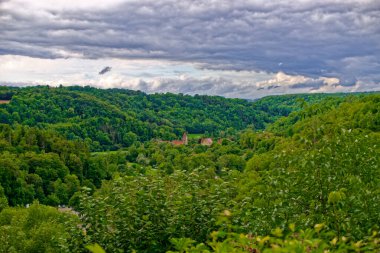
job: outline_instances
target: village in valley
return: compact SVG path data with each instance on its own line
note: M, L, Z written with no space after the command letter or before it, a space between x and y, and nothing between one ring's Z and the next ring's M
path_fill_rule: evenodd
M186 145L188 145L189 139L189 138L186 132L184 132L181 140L174 140L170 141L162 140L158 140L159 143L169 143L175 146ZM197 143L204 146L211 146L213 143L213 139L211 138L207 138L201 137L200 139L199 137ZM220 145L223 139L219 139L218 142Z

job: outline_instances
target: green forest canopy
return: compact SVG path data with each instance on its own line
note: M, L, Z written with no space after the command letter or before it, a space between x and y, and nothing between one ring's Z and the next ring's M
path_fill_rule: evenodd
M231 133L250 127L262 131L266 126L282 116L286 116L292 111L300 109L304 103L315 103L327 97L343 97L345 94L331 95L326 94L273 96L261 99L253 102L240 99L227 99L222 97L199 95L192 96L180 94L147 94L137 91L114 89L103 90L89 87L63 87L55 88L43 86L38 87L16 88L0 87L0 99L9 99L10 103L0 105L0 123L14 125L18 124L43 129L51 129L58 132L70 140L85 140L92 151L115 150L132 145L136 140L142 142L157 138L172 140L178 138L185 131L191 134L203 134L215 136Z

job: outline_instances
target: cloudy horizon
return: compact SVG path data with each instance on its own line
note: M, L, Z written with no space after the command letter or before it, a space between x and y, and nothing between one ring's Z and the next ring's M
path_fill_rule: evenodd
M216 95L252 99L268 95L296 93L372 91L380 91L380 2L367 0L354 1L324 0L320 1L304 0L289 1L281 0L270 1L258 0L245 1L211 0L155 0L78 1L75 5L63 0L50 1L0 0L0 85L24 86L31 85L88 85L100 88L126 88L150 93L163 92Z

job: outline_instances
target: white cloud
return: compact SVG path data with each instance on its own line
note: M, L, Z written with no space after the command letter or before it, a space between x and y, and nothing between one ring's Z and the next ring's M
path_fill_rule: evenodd
M258 88L267 88L269 89L282 87L293 88L312 88L313 91L318 90L323 86L327 86L333 88L339 85L340 81L338 78L332 78L324 77L312 78L299 75L288 75L282 72L279 72L271 79L255 83Z
M68 10L88 10L89 8L94 9L104 9L112 7L121 3L126 2L125 0L109 0L105 1L101 0L83 0L74 2L65 0L53 0L55 1L47 0L38 0L34 1L26 0L12 0L4 4L11 6L21 6L25 9L40 10L53 10L57 11Z

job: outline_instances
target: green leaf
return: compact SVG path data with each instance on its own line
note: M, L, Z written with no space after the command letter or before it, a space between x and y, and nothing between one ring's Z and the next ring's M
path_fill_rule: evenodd
M93 253L106 253L106 252L99 244L95 243L96 244L87 245L86 248L87 249Z

